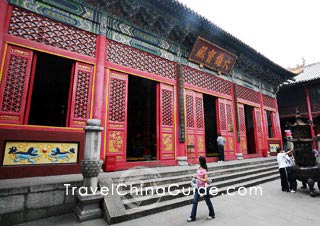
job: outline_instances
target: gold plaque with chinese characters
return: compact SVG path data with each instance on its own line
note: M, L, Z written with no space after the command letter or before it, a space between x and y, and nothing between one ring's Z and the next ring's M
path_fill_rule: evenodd
M228 75L231 71L237 59L237 56L227 51L208 41L200 37L199 36L194 45L188 60L197 63L206 67L213 70L218 71L218 73L222 73Z

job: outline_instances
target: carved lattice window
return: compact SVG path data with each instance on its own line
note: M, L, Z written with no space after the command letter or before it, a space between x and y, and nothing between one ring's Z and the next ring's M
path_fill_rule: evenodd
M12 35L33 41L56 47L66 50L74 52L79 54L86 55L91 57L95 57L96 47L96 36L87 32L80 30L35 14L18 8L13 8L8 33Z
M109 107L110 105L109 114L109 120L115 122L124 122L125 120L125 111L126 105L125 107L126 89L126 82L118 79L113 78L111 79L110 88L110 99Z
M185 83L199 87L216 92L224 94L231 95L231 84L230 82L205 73L188 67L183 67L184 79Z
M19 113L21 110L22 103L25 87L25 82L27 74L28 59L27 58L11 55L9 61L8 70L4 88L2 102L1 107L1 111L8 112L14 112Z
M224 103L219 103L220 115L220 122L221 130L225 130L223 131L227 130L226 124L227 120L226 114L225 105Z
M195 98L196 110L196 120L197 128L204 128L204 119L203 114L204 116L203 107L203 102L202 98L198 97Z
M163 77L171 79L175 79L175 65L174 63L156 56L143 52L133 48L113 41L108 41L107 57L107 61L114 63L143 71L162 76Z
M88 105L89 99L90 79L90 73L88 72L79 70L78 72L77 79L76 89L75 100L74 114L74 118L78 118L87 119L88 117Z
M162 123L164 125L171 126L173 125L172 112L173 112L172 105L172 92L168 90L162 90L162 118L163 116Z
M246 88L242 86L237 85L237 94L238 98L240 98L244 100L250 101L255 103L260 104L259 94L260 93L253 90Z
M276 99L265 95L263 95L263 103L264 105L275 109L276 107Z
M187 95L186 96L186 117L187 117L186 121L187 127L192 128L194 128L195 127L194 122L194 117L193 100L193 96Z
M244 109L243 107L239 108L241 107L237 108L239 109L238 114L239 112L239 126L240 132L246 132L245 117L244 113Z

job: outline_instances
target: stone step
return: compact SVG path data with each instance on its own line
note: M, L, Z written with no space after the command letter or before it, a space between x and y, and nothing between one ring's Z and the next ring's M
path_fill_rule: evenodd
M156 205L153 204L145 206L142 208L138 208L130 209L126 210L126 214L121 216L119 216L113 219L110 223L117 223L145 216L168 210L175 208L181 207L186 205L190 205L190 212L191 210L191 206L193 199L193 195L188 195L190 196L185 196L161 202L160 202ZM235 184L233 185L235 189L237 189L241 187L245 187L246 188L254 186L274 180L278 179L280 175L271 175L271 176L260 178L253 180L247 181L243 183ZM226 194L227 192L228 187L222 187L219 191L218 195ZM185 213L187 218L189 213ZM214 205L214 199L213 201L212 199L213 203ZM204 199L200 199L201 201Z
M234 172L227 174L222 174L214 175L214 174L210 177L213 181L213 183L218 183L216 182L228 180L234 178L242 177L255 174L258 173L269 172L275 169L275 166L271 165L270 167L270 165L258 168L244 171L240 171ZM148 182L144 184L143 183L143 187L139 186L142 184L135 184L138 189L137 190L139 193L146 194L145 190L148 190L151 194L151 191L149 191L149 187L153 187L155 188L160 186L165 188L166 190L167 191L171 184L176 184L180 187L186 187L191 186L191 179L194 174L189 176L186 179L182 180L165 180L166 183L160 183L164 181L150 183L152 182ZM127 189L123 189L120 191L127 191L131 188L127 186ZM130 198L130 196L126 194L125 198ZM131 186L134 187L134 185Z
M208 177L214 179L214 181L219 181L221 177L222 178L228 174L228 178L230 174L231 175L239 173L246 174L250 174L251 172L267 170L276 167L276 163L268 163L264 164L251 166L245 166L229 169L223 169L215 171L208 172ZM121 181L124 185L135 187L140 187L142 183L144 187L158 185L173 183L181 182L186 181L190 182L191 178L195 175L196 169L194 169L192 174L188 174L176 176L171 177L150 179L146 179L139 181L127 181L125 180Z
M187 167L165 167L153 169L145 169L129 171L117 172L113 174L106 174L104 178L99 178L100 187L108 187L109 189L121 183L138 187L138 191L144 194L135 196L129 194L125 195L106 195L103 204L106 221L110 224L124 221L170 209L190 204L193 199L193 193L192 188L189 195L184 195L181 190L191 188L191 179L196 173L197 166ZM264 159L253 159L237 161L232 161L221 163L214 163L208 164L209 172L209 177L213 179L213 183L209 186L219 189L218 195L226 193L228 188L250 187L258 184L277 179L279 176L277 164L274 157ZM160 187L164 194L159 197L151 192ZM175 196L171 195L169 191L180 192ZM128 188L122 190L122 192L128 191ZM169 186L176 183L175 187Z
M141 196L129 197L128 196L122 197L123 199L123 205L124 203L126 209L129 209L138 205L143 206L151 204L159 201L160 202L172 199L175 199L185 195L181 192L183 188L188 190L188 188L192 188L191 187L190 183L177 183L177 187L174 187L170 188L171 192L175 191L179 192L179 195L175 196L171 195L169 192L170 185L165 186L167 187L161 186L165 192L165 194L163 195L156 195L156 194L155 190L152 196L151 191L150 191L149 195L145 195L145 194ZM252 175L243 176L239 176L239 175L235 178L231 179L227 179L223 180L218 183L214 183L209 186L210 187L222 188L225 187L232 187L236 184L243 183L247 181L253 180L278 174L278 170L273 169L266 172L252 174ZM156 187L153 188L156 189ZM190 193L193 194L193 192Z
M139 172L139 167L135 168L130 171L130 169L123 172L117 172L117 176L112 177L113 182L117 184L121 178L121 176L126 175L126 182L137 180L144 180L153 179L155 171L160 179L161 178L171 177L184 175L189 174L194 174L197 166L193 166L188 166L186 170L185 167L176 167L172 171L168 171L161 169L166 167L159 168L157 169L151 168L144 169L146 168L141 167L142 172L144 170L146 171L142 174ZM208 172L214 171L218 171L226 169L230 169L234 168L250 166L257 166L261 164L270 163L276 163L275 158L266 159L255 161L245 161L241 160L233 161L229 161L221 163L208 163ZM148 173L148 170L152 171L152 173ZM180 168L185 168L181 170Z

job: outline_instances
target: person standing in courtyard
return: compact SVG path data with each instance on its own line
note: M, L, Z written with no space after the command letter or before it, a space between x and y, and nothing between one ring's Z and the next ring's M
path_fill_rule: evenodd
M281 184L282 191L286 191L288 192L290 191L289 188L287 174L286 169L287 165L287 161L286 157L287 153L283 150L282 150L279 148L281 147L277 148L277 161L278 163L280 176Z
M225 161L224 160L224 149L225 141L226 143L224 136L223 138L219 132L217 139L218 148L219 160L221 162Z
M195 178L197 179L197 186L195 186L194 191L194 197L191 214L189 218L188 217L187 222L195 221L196 219L197 208L200 195L204 195L204 198L207 205L208 206L209 214L207 218L209 220L215 218L215 214L213 206L211 202L210 197L208 185L208 173L207 175L208 168L207 166L205 157L201 156L199 158L199 165L200 165L197 171L197 174Z
M295 163L293 153L292 154L293 150L292 149L288 149L285 156L286 157L286 161L287 167L286 166L287 177L289 184L289 186L290 192L295 193L297 189L297 184L295 176L292 173L292 167L293 167Z

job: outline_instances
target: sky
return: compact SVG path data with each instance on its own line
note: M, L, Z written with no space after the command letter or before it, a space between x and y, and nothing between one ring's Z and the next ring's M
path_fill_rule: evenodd
M302 64L304 57L306 65L318 62L320 62L320 0L177 0L185 5L226 31L250 46L277 64L285 68L291 67L292 68Z

